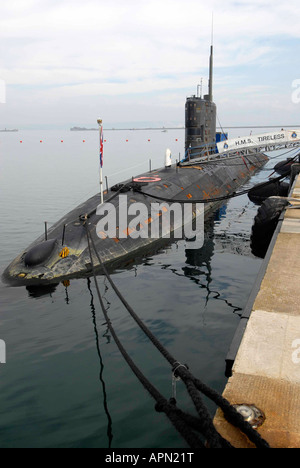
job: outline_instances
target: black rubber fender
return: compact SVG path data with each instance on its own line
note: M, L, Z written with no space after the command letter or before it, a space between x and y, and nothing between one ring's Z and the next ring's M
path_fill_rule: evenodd
M292 166L295 162L295 158L288 158L285 160L280 162L275 165L274 169L278 174L283 175L289 175L291 172L291 168Z
M248 196L251 201L256 204L260 204L268 198L274 196L280 196L287 197L288 195L290 184L286 182L281 182L277 180L273 180L266 184L265 182L259 184L254 187L249 191Z
M256 217L255 217L251 235L251 249L253 254L258 257L264 258L266 254L275 231L281 214L286 206L288 205L288 201L284 199L276 198L269 198L264 201L258 210Z
M26 267L32 267L45 263L51 256L57 244L57 241L58 240L55 239L51 240L45 241L35 246L28 251L25 256L24 261Z

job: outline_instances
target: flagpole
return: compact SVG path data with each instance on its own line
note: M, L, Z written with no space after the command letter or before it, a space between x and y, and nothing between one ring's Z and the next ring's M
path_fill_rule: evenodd
M101 203L102 205L104 201L103 192L103 129L102 120L100 119L97 120L99 127L99 131L100 151L100 189Z

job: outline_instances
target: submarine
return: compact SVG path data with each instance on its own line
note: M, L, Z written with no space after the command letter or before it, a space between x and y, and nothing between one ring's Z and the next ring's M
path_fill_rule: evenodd
M170 149L166 151L164 167L140 174L97 194L68 213L19 254L6 269L3 274L3 280L15 286L45 285L81 277L91 277L94 268L100 272L103 265L112 269L128 263L134 259L147 253L153 253L172 238L176 228L174 218L170 222L168 235L158 236L144 235L154 223L162 223L165 215L169 215L167 203L192 205L192 218L197 219L199 202L203 208L204 216L216 208L236 192L251 176L265 165L269 159L266 155L250 149L242 154L223 155L218 152L217 143L227 139L227 135L216 132L217 107L213 100L213 46L210 48L208 94L203 96L198 94L187 98L185 108L185 155L182 161L173 163ZM111 220L115 228L115 235L109 235L99 224L108 206L113 209L116 220ZM134 213L137 206L144 206L143 214L135 228L128 220L121 225L120 219L123 212ZM160 209L153 215L153 204L161 202Z

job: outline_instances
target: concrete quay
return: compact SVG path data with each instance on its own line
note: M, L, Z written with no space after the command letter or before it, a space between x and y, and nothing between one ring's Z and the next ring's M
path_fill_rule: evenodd
M241 341L232 345L237 347L237 353L235 357L231 376L222 395L232 404L241 404L254 405L264 413L265 421L257 430L272 448L300 448L300 209L287 208L281 218L253 293L247 306L248 310L242 318L240 326ZM245 435L226 421L221 410L217 410L214 421L216 429L237 448L250 448L254 447ZM299 203L293 201L293 205L300 205L300 176L297 176L289 196L299 199Z

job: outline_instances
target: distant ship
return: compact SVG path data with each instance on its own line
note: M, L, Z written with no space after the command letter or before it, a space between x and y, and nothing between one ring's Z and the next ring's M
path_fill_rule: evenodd
M5 129L0 130L0 132L17 132L20 130L16 129L9 129L5 128Z
M181 162L174 164L171 159L170 150L166 151L164 167L140 175L115 186L105 192L103 207L112 205L119 218L121 212L133 213L137 206L143 204L147 210L141 222L133 229L128 221L124 229L123 222L116 226L116 236L111 237L100 231L98 225L101 218L96 209L101 205L101 197L98 193L66 215L23 251L9 266L4 273L4 279L22 285L56 283L76 277L92 276L92 264L100 270L102 263L109 267L114 268L142 255L147 252L154 252L162 239L141 236L137 237L130 235L132 231L145 233L152 225L163 222L165 216L169 215L167 207L153 215L152 206L157 200L174 203L203 203L205 214L220 205L220 201L233 194L258 170L264 166L269 159L264 153L248 150L241 155L238 151L230 155L218 153L217 143L226 146L227 135L216 133L216 106L213 101L212 90L213 64L213 47L211 45L208 95L203 96L194 96L187 98L185 112L186 117L185 156ZM125 198L117 195L122 192L127 194L127 205L123 204ZM171 223L169 229L170 239L176 228ZM94 249L92 260L89 242L89 235ZM81 130L76 127L72 130Z
M94 131L99 129L96 128L90 128L80 127L74 126L76 127L73 127L69 130L72 131Z

